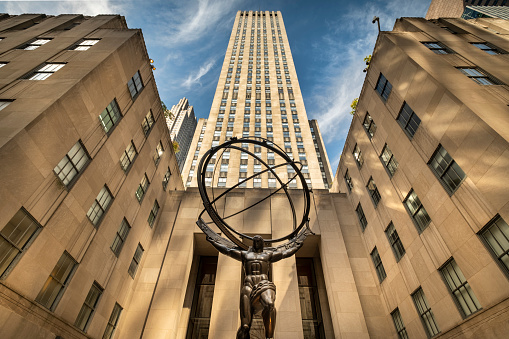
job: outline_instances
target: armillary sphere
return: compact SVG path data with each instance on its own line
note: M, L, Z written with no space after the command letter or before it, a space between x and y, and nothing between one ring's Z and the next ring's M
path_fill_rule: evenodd
M204 205L204 209L199 216L197 224L207 236L222 237L209 228L202 218L203 213L206 211L215 225L217 225L221 232L237 246L247 251L248 247L241 239L246 239L253 240L253 237L244 234L237 231L230 225L225 220L241 213L257 205L282 190L286 194L292 213L293 231L285 236L275 239L264 239L265 244L272 244L285 241L288 243L277 246L281 247L286 245L295 240L305 225L307 227L301 233L309 231L310 191L303 175L301 171L302 163L292 159L278 146L266 139L257 137L250 137L236 138L234 137L222 144L207 151L201 159L198 168L198 186L200 195ZM212 201L207 191L205 181L205 172L211 160L217 155L218 160L221 159L223 154L227 150L236 150L247 154L260 162L266 168L242 180L215 197L212 188ZM280 186L265 197L253 204L233 214L222 218L218 213L215 207L215 203L234 189L246 182L266 172L271 172ZM294 204L288 189L288 184L298 177L302 185L302 192L304 200L304 206L301 221L297 223L297 217ZM254 153L250 152L245 144L252 144L256 146L265 148L281 157L284 162L277 165L269 165ZM284 183L277 175L275 169L285 166L291 166L296 173ZM221 162L217 160L216 164Z

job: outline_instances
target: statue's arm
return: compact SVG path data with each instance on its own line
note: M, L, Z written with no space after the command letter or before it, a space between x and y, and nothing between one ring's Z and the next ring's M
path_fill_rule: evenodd
M221 253L228 256L232 257L234 259L241 261L242 259L242 250L238 248L234 248L230 247L211 237L207 236L207 240Z

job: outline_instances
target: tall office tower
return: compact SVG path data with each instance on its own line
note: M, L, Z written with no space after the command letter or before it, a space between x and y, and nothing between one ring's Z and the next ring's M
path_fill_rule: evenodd
M51 16L28 14L16 16L2 15L0 19L0 212L0 338L111 338L128 305L143 262L159 223L166 224L165 207L168 191L183 187L141 31L137 29L128 29L124 18L116 15L102 15L95 17L68 15Z
M326 189L330 188L329 186L332 184L333 180L332 172L331 168L324 143L320 132L317 120L313 119L308 121L314 144L315 149L318 159L320 170L322 177L323 182Z
M280 12L270 11L239 11L236 16L208 120L207 127L201 141L197 141L190 146L196 153L189 155L182 173L187 186L197 186L196 162L209 149L222 143L232 137L243 137L252 136L265 138L280 146L294 159L302 162L304 175L309 186L316 188L325 188L313 141L282 16ZM262 170L260 164L246 154L233 150L229 154L229 159L223 158L215 173L212 165L206 173L206 185L217 187L230 187ZM276 179L267 172L242 186L264 188L276 186ZM248 149L258 155L269 164L279 164L280 159L274 159L274 154L251 145ZM292 167L280 166L275 171L284 181L294 176ZM297 188L301 185L294 179L289 185L293 188Z
M426 19L451 18L455 18L474 19L483 17L509 19L509 5L508 0L432 0L430 6L426 15Z
M507 66L509 22L498 19L444 19L429 21L418 18L397 19L393 32L382 32L377 41L336 175L334 188L346 193L358 217L358 240L364 244L366 252L355 254L359 270L363 261L375 274L376 282L367 282L360 271L356 276L356 281L363 281L363 295L375 290L383 296L383 307L373 313L365 311L369 305L361 295L361 303L367 317L391 317L400 338L505 338L509 330L509 183L506 176L509 165L509 70ZM345 239L348 244L353 236L349 234Z
M167 116L166 119L167 125L170 131L171 140L177 142L179 146L179 150L176 155L179 166L181 172L185 163L196 128L197 124L193 106L190 106L188 100L184 96L177 105L173 105L170 110L171 116Z

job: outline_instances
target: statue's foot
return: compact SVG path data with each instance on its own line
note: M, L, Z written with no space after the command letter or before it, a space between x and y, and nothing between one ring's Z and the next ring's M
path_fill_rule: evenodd
M249 325L245 324L246 325L243 325L238 329L236 339L250 339L250 335L249 333L250 329Z

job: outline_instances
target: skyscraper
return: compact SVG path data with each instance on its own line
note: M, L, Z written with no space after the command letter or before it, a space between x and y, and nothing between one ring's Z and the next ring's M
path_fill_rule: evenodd
M167 125L170 131L171 140L177 142L179 146L179 150L176 155L180 171L183 169L196 128L197 124L193 106L189 105L188 99L182 98L177 105L173 105L169 112L170 113L166 118Z
M309 186L316 188L325 188L324 183L307 116L281 12L269 11L239 11L236 16L206 127L202 136L193 142L186 164L182 173L187 186L197 186L196 166L198 161L207 150L222 143L232 137L243 137L252 136L266 138L283 148L295 160L300 161L303 165L302 171ZM231 186L261 170L261 165L238 152L232 151L227 159L221 159L221 170L210 169L206 174L206 183L215 187ZM252 181L245 183L243 187L275 187L276 179L267 172ZM269 164L279 164L279 159L274 159L273 155L253 147L250 151L259 154ZM282 166L275 171L284 180L293 176L292 169ZM289 187L299 187L300 183L293 181Z
M432 0L430 6L426 15L426 19L451 18L459 18L470 19L483 17L509 19L509 5L508 0Z

